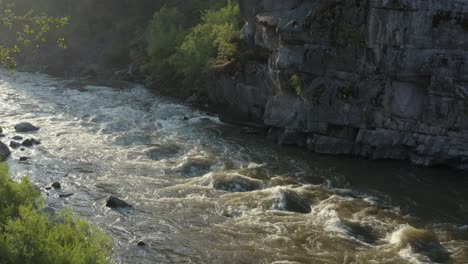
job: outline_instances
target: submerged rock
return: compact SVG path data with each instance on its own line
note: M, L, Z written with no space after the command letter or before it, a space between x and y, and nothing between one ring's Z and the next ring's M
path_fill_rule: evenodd
M347 221L343 221L343 223L347 232L347 234L359 240L369 244L375 244L378 240L379 239L377 235L373 232L373 230L372 226L364 225L360 224L362 223Z
M179 153L180 149L178 146L174 145L158 145L154 147L147 150L146 151L147 156L151 159L156 161L170 158L174 157Z
M54 182L51 186L55 189L61 189L61 184L58 182Z
M26 161L30 158L26 157L20 157L19 160L22 161Z
M12 140L14 140L18 141L23 140L23 137L19 136L16 136L12 137Z
M73 193L68 193L70 194L61 194L60 193L59 198L67 198L73 196Z
M231 192L247 192L257 190L262 188L263 183L259 180L254 179L237 174L214 173L210 175L212 187L219 190L223 190Z
M137 246L146 246L146 243L142 241L139 241L137 244Z
M309 203L302 197L297 193L295 191L289 190L280 190L278 195L277 196L277 202L274 206L274 208L279 210L299 213L306 214L310 213L311 212L311 208Z
M113 208L127 208L132 207L131 205L120 199L112 196L110 196L109 198L108 196L106 203L106 207Z
M18 132L23 133L36 131L40 129L40 128L35 126L30 123L26 122L23 122L18 124L14 127L16 132Z
M439 241L435 233L427 230L422 229L418 229L408 226L403 228L392 234L391 239L391 243L396 245L400 249L405 247L410 246L413 251L419 254L427 256L431 261L438 262L445 262L450 258L450 253Z
M0 161L3 161L10 156L11 153L8 147L4 143L0 142Z

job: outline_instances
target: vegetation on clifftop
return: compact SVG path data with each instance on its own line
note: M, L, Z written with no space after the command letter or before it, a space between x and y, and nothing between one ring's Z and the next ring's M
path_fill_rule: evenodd
M193 6L198 6L198 10L203 10L198 17L187 18L187 14L193 11L185 8L163 8L155 14L149 25L149 36L148 51L149 61L145 68L147 85L168 91L172 91L186 95L194 92L205 93L207 73L211 67L233 61L238 57L238 40L242 23L239 6L232 1L218 1L216 5L197 0L187 1Z
M111 242L109 238L95 227L90 225L85 221L73 216L69 211L56 215L41 211L43 201L39 193L34 188L28 178L24 178L18 183L13 181L8 174L8 169L6 163L0 163L0 262L4 264L28 263L41 264L92 264L110 263L110 256Z

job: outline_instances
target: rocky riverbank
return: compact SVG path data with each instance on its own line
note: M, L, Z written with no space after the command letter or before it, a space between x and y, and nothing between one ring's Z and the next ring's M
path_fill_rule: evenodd
M390 1L370 0L348 1L240 1L241 9L246 21L241 37L249 53L248 62L242 65L231 65L212 74L215 87L211 92L211 97L223 110L221 114L223 120L237 123L261 125L270 128L269 137L276 143L298 145L319 153L361 156L373 159L387 159L408 160L417 165L426 166L445 165L464 170L468 170L468 72L466 67L468 58L467 28L468 2L459 0L441 1Z

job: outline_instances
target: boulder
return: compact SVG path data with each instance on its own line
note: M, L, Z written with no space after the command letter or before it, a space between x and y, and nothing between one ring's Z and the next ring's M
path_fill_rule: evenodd
M307 214L311 212L311 208L309 203L302 197L296 192L291 190L280 190L276 198L277 198L276 204L274 205L274 209L298 213Z
M11 141L10 143L10 147L14 149L16 149L20 147L21 145L21 144L15 141Z
M34 145L38 145L42 143L41 142L33 138L29 138L31 139L27 139L25 140L20 144L26 147L30 147Z
M14 127L16 132L24 133L36 131L41 129L35 126L30 123L26 122L23 122L18 124Z
M0 142L0 161L3 161L10 156L11 153L8 147L4 143Z
M113 196L109 196L107 199L106 203L106 207L113 208L113 209L120 208L127 208L132 207L131 205L120 199Z
M247 192L254 191L260 189L263 185L261 181L237 174L215 173L211 173L210 176L211 180L211 184L215 189L228 191L231 192Z
M51 186L55 189L61 189L61 184L58 182L54 182Z

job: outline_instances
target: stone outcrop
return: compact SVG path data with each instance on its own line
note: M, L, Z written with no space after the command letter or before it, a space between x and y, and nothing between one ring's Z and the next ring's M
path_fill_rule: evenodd
M320 153L354 155L377 159L402 159L421 166L445 165L468 170L468 2L461 0L331 0L300 1L260 0L253 1L240 0L241 11L246 21L241 38L248 55L248 62L234 69L230 66L214 73L215 88L210 96L226 110L220 114L223 120L239 123L264 125L271 128L270 137L279 143L300 145Z

